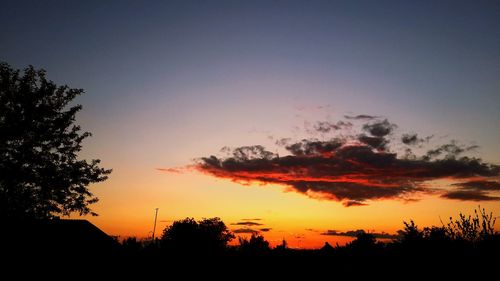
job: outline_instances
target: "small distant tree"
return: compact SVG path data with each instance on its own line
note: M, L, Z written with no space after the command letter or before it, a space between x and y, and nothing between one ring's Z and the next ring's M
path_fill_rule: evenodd
M403 222L405 226L404 230L403 230L399 232L400 238L399 240L404 244L408 245L412 245L420 243L423 239L424 238L424 234L418 227L414 222L412 219L409 223L405 221Z
M365 231L361 231L356 235L356 239L351 242L350 246L354 248L364 250L368 250L374 248L376 244L376 239L374 235L369 233L366 233Z
M270 250L269 242L265 240L265 239L262 235L256 234L252 234L250 238L250 239L239 237L239 250L244 253L249 254L263 254L269 252ZM286 243L284 246L286 247Z
M289 248L288 249L288 244L286 240L284 239L282 239L282 243L278 245L276 245L275 249L278 250L288 250Z
M356 233L356 238L352 242L347 245L348 248L354 251L354 253L362 254L366 254L371 252L376 249L377 244L377 240L373 234L367 233L364 231L360 231L357 235Z
M179 253L202 253L209 254L218 253L225 250L228 244L234 237L222 220L218 217L214 218L204 219L197 222L194 218L188 218L178 221L174 221L172 225L164 229L163 233L160 239L162 247L168 251L171 251Z
M81 105L70 105L74 98L83 93L83 89L72 89L65 85L59 86L47 79L44 70L35 70L31 65L22 72L13 69L6 63L0 62L0 217L4 219L13 219L52 218L77 212L81 215L91 214L96 215L88 206L99 200L87 189L90 184L106 180L111 171L99 167L100 160L94 159L89 162L79 158L78 154L82 148L82 141L91 135L89 132L82 132L80 126L75 123L75 114L82 109Z

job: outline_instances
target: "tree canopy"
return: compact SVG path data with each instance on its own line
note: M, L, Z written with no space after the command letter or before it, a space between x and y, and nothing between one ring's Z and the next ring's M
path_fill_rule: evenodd
M164 248L175 252L194 253L219 253L225 250L229 241L234 240L234 236L220 218L215 217L215 218L204 219L197 221L192 218L187 218L182 220L176 221L170 226L164 229L161 239L161 242Z
M60 86L47 79L45 70L37 70L31 65L22 72L14 69L6 63L0 61L0 216L6 219L15 219L52 218L77 212L81 215L94 214L88 205L99 201L88 189L89 184L105 181L111 170L99 167L100 160L94 159L89 161L79 158L78 154L82 148L82 141L92 135L88 132L82 132L81 127L75 123L76 113L82 109L82 105L70 105L74 98L85 92L81 89L73 89L66 85Z

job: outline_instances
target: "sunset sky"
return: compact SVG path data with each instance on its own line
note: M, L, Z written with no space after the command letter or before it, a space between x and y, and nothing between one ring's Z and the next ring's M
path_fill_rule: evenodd
M291 247L321 247L325 241L344 243L349 240L349 231L361 229L372 232L393 234L412 218L419 226L437 225L460 212L470 213L479 205L500 216L500 28L500 1L465 1L4 1L0 10L0 59L19 69L30 65L47 70L48 78L57 83L85 89L85 94L75 101L84 107L76 119L84 130L92 132L93 136L85 141L81 157L87 159L101 158L103 167L114 169L108 181L91 186L91 191L101 199L93 208L100 216L87 218L110 235L151 237L155 208L159 208L157 234L173 221L187 217L202 218L219 217L234 231L244 236L251 230L260 232L274 245L286 239Z

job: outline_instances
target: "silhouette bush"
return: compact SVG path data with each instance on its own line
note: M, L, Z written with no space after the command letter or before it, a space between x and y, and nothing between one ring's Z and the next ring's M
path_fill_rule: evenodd
M454 220L451 216L449 219L449 223L445 226L443 226L447 234L451 239L458 240L463 240L472 243L477 243L482 241L488 239L496 234L494 227L496 220L491 212L488 214L485 210L478 207L479 208L474 210L474 215L467 216L461 213L459 214L459 218Z

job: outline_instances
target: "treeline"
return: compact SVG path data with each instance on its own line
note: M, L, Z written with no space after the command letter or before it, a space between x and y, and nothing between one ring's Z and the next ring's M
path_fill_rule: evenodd
M436 226L421 228L416 225L414 221L404 222L404 229L399 232L398 238L388 242L379 242L373 234L363 232L359 232L353 241L343 246L332 246L327 243L320 249L293 249L288 247L285 240L279 245L272 248L262 235L254 234L247 238L238 237L238 245L228 245L236 237L219 218L213 218L197 221L192 218L176 221L170 226L165 228L161 236L153 241L149 239L139 240L133 237L123 240L120 244L120 250L123 255L129 257L137 257L154 256L158 258L187 257L237 257L282 258L310 258L319 259L340 258L346 260L369 258L397 259L399 257L409 257L426 256L430 259L466 257L471 258L475 256L485 257L497 253L500 248L500 235L494 228L496 220L492 213L488 213L483 209L478 209L471 215L467 216L462 214L456 219L451 218L440 226Z
M1 253L7 265L30 267L37 266L43 270L54 267L74 270L83 267L99 269L105 272L119 273L128 277L128 272L150 272L154 275L161 274L155 270L176 270L186 267L190 269L183 272L186 276L197 275L216 277L223 271L231 270L255 277L261 274L272 273L280 277L306 273L309 279L327 274L339 274L353 276L402 276L411 277L438 273L442 277L461 277L465 274L473 277L486 276L497 266L500 250L500 234L494 230L495 217L481 208L469 216L461 214L455 219L451 218L440 226L420 228L414 221L405 222L397 238L389 242L378 242L374 234L360 231L353 241L343 246L332 246L327 243L320 249L291 249L285 241L273 248L262 235L254 234L247 238L236 237L219 217L197 220L189 218L173 222L155 240L130 238L121 241L115 240L84 223L72 220L59 223L55 220L50 221L51 236L25 231L29 228L19 229L27 222L17 223L17 228L10 227L2 233L16 233L16 236L2 237ZM72 223L74 231L70 235L57 234L68 228L68 222ZM238 243L228 243L238 238Z

